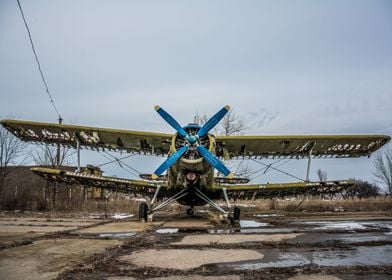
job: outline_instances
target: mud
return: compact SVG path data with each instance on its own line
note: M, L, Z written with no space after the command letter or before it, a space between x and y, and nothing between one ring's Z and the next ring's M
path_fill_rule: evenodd
M15 220L11 217L2 217L0 224L13 230L14 238L12 238L12 231L0 230L0 239L4 242L15 242L11 248L0 250L0 279L142 279L206 279L210 280L231 279L283 279L302 280L323 279L327 280L346 279L392 279L392 218L387 215L353 214L310 214L307 218L303 213L297 217L274 214L252 213L249 209L238 227L230 227L224 224L219 224L206 213L197 211L197 216L191 218L177 213L168 213L157 215L155 223L140 223L131 215L118 215L110 221L85 218L65 220L60 219L47 221L43 219ZM37 227L57 229L49 232L42 231L30 232ZM18 231L11 227L20 227Z

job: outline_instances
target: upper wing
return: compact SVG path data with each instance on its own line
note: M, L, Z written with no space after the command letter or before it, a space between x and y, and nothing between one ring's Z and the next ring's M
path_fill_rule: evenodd
M118 191L126 193L130 193L146 195L153 195L158 186L162 187L159 193L160 197L168 195L170 191L167 187L167 181L150 181L142 180L124 179L112 177L95 175L61 170L56 169L36 167L31 169L34 173L49 181L69 184L73 184L104 189L112 191Z
M64 145L76 147L78 139L81 147L102 148L112 150L122 150L128 152L133 152L146 153L158 155L164 155L169 152L172 135L168 134L148 132L112 129L70 125L13 120L2 120L0 123L16 136L25 141L29 141L47 143L58 143Z
M310 136L216 136L216 150L218 156L227 158L244 157L262 157L266 158L283 157L300 158L307 157L311 151L312 157L354 157L367 156L385 144L390 140L390 136L382 135L324 135Z
M351 180L345 180L341 181L313 182L297 182L293 183L271 184L266 184L234 185L215 185L213 189L217 190L226 189L230 197L237 199L250 199L267 198L282 197L303 194L309 194L313 195L331 193L336 193L341 191L345 188L355 185L355 182Z

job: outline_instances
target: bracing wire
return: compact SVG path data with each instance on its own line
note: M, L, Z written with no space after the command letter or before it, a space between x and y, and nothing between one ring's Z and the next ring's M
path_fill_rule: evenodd
M137 177L141 174L139 171L127 164L122 161L116 157L109 153L105 151L104 152L104 153L99 152L102 156L111 161L113 162L110 163L116 162L118 163L120 167L129 173ZM110 158L107 156L108 155L112 158ZM112 161L112 159L113 159L115 160ZM126 167L128 168L125 168Z
M49 88L42 70L40 62L33 42L31 33L28 25L26 20L19 0L17 0L18 6L20 11L27 31L31 46L41 77L43 83L45 87L46 92L49 98L51 104L54 110L58 116L60 121L62 119L61 115L58 110L55 104L52 96L49 90Z
M301 181L305 182L307 181L303 179L289 173L281 170L270 165L264 163L260 161L253 159L251 159L251 160L264 166L270 166L268 167L274 170L284 174L288 176L292 177Z
M266 166L262 167L262 168L255 171L249 174L248 173L248 177L252 177L251 176L256 174L262 171L264 171L263 174L265 174L268 168L268 166ZM271 165L273 165L281 161L282 160L284 159L280 159L270 164ZM256 177L260 176L261 175L257 175ZM253 180L253 178L250 179Z
M123 164L124 165L135 172L139 175L141 174L141 172L137 170L120 159L105 151L103 152L110 156L120 164Z
M135 154L130 154L132 155L128 155L117 159L118 158L102 163L95 166L100 167L101 167L115 162L124 160L125 159L135 156Z
M269 171L274 170L270 167L274 165L276 165L273 167L278 168L284 165L293 159L288 159L285 161L277 165L274 164L280 163L279 162L284 159L280 159L280 160L274 162L266 166L259 170L258 171L258 172L263 171L265 171L264 172L255 176L249 179L254 180L260 177L265 174L271 172Z
M129 173L137 177L139 175L134 172L130 170L129 170L122 165L120 165L120 167ZM104 154L100 152L97 152L107 159L110 160L110 158Z

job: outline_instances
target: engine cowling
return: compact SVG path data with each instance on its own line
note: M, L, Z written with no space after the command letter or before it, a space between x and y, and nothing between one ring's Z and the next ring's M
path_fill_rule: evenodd
M175 153L179 149L185 145L188 145L189 147L188 151L181 157L180 162L181 166L185 168L190 170L194 170L203 168L203 158L198 151L197 148L198 145L204 146L211 153L215 154L215 138L212 134L208 134L202 137L198 138L196 142L192 144L186 139L177 133L173 137L171 143L171 153ZM188 135L196 137L199 130L201 126L194 124L190 124L184 128Z

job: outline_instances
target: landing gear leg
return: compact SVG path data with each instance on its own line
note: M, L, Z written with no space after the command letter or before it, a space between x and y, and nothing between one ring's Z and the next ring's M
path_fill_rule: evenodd
M187 208L187 215L192 216L194 215L194 210L192 205L188 210Z

